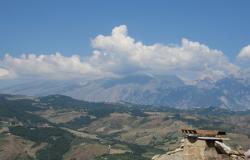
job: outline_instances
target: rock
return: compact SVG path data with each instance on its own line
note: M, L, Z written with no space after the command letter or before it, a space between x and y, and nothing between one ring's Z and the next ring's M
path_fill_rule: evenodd
M223 143L218 141L215 141L215 146L220 152L224 154L229 154L227 155L232 154L233 151L232 150L230 147Z
M152 160L158 160L161 155L157 154L158 155L154 155L152 158Z
M241 157L236 155L231 155L230 158L230 160L243 160L245 159Z
M213 142L214 141L206 141L192 138L189 138L185 139L183 155L185 158L185 160L200 160L217 159L222 159L223 154L218 154Z
M167 154L170 155L175 154L175 153L183 151L183 148L178 148L173 151L168 152Z
M181 143L180 147L174 150L162 155L157 155L152 158L152 160L244 160L244 152L240 151L243 149L239 149L239 151L236 151L232 149L221 141L220 140L219 138L211 137L198 138L194 136L188 136L183 140L182 139ZM249 151L245 153L246 160L250 160L250 149Z
M185 160L185 158L183 156L182 152L180 152L170 155L166 154L154 156L152 159L153 160Z
M250 149L246 152L245 152L244 156L245 154L245 160L250 160Z

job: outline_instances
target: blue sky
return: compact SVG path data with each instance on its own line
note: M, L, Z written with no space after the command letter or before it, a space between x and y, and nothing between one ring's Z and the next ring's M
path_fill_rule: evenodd
M229 76L242 77L250 75L250 1L246 0L188 0L80 0L0 0L0 79L34 78L50 78L55 79L74 78L94 79L126 76L130 74L144 73L152 75L175 75L187 82L193 83L197 80L210 78L215 81Z
M242 48L250 43L250 1L244 0L239 1L233 0L211 0L207 1L193 0L188 1L182 0L136 0L125 1L121 0L84 0L80 1L76 0L43 0L39 1L29 0L0 0L0 18L1 22L0 29L0 54L10 53L14 56L18 56L23 53L48 54L58 51L66 55L77 54L83 56L88 55L92 52L90 41L100 34L108 35L115 26L125 24L129 29L129 33L133 38L146 44L162 43L163 44L180 43L182 37L208 45L211 48L222 50L232 61Z

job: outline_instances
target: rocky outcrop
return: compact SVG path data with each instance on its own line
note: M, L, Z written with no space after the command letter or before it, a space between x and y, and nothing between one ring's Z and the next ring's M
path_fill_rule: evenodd
M250 160L250 149L246 152L245 152L244 156L245 154L245 159L248 160Z
M237 151L232 150L231 148L222 142L218 141L211 141L197 140L185 139L181 146L175 150L162 155L157 155L152 158L152 160L243 160L245 159L243 154ZM250 158L250 151L249 151L245 153L246 158L248 155Z
M180 152L178 153L177 153L170 155L166 154L162 155L157 155L152 158L152 160L185 160L182 153Z

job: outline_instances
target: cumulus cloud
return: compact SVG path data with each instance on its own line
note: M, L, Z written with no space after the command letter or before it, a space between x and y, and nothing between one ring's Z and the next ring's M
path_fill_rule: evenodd
M250 79L250 45L246 45L248 46L243 47L239 53L237 57L237 65L241 67L241 74L239 75L241 78Z
M250 45L247 45L249 46L245 46L244 49L243 47L239 54L237 58L239 59L237 60L242 60L242 61L246 60L250 60Z
M8 54L0 62L0 66L3 66L14 73L18 76L40 76L52 78L61 78L82 77L95 78L115 76L122 76L135 73L145 73L161 75L172 75L174 74L186 80L190 80L190 81L198 79L209 78L216 80L224 77L228 75L238 74L239 68L230 62L221 50L212 49L205 45L198 42L194 42L184 38L180 44L172 45L157 44L146 45L141 42L136 40L128 35L128 31L127 26L123 25L113 28L111 35L97 35L92 41L93 53L88 57L84 57L84 59L77 55L66 57L59 53L48 55L43 55L25 54L19 57L14 57ZM246 57L247 53L249 53L249 49L242 49L243 54L238 57Z
M90 59L91 63L97 64L102 68L117 73L123 73L139 71L143 71L158 74L176 74L181 77L188 79L193 78L197 79L206 77L207 76L214 79L218 79L230 74L234 74L238 71L238 67L230 63L223 53L223 52L210 48L198 42L193 42L183 38L180 45L163 45L161 44L145 45L141 42L135 41L132 37L128 36L127 26L123 25L114 28L111 35L107 36L101 35L97 36L92 42L92 45L95 50L92 57Z
M6 54L4 58L0 63L10 70L14 71L17 76L23 76L21 77L29 76L27 77L38 76L50 79L56 78L63 79L71 78L75 78L83 76L86 76L86 78L94 76L101 76L105 74L100 72L102 71L92 67L89 63L82 61L78 55L73 55L69 57L66 57L59 53L54 53L56 54L47 55L23 54L22 56L18 57L12 57L11 55L7 54Z

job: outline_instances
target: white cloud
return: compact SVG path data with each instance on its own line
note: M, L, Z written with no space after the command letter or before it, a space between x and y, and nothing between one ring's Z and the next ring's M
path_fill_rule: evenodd
M195 79L204 78L207 76L214 79L218 79L230 74L234 74L238 71L238 67L230 63L222 52L208 47L198 42L193 42L183 38L181 45L160 45L162 44L145 45L141 42L137 42L132 38L128 36L127 26L123 25L114 28L110 36L99 35L92 41L92 45L95 50L92 57L90 59L91 62L97 66L109 71L111 70L116 73L125 73L133 71L143 71L158 74L176 74L181 77L188 79Z
M99 35L95 38L92 41L93 52L91 56L82 59L77 55L66 57L59 53L48 55L38 55L30 54L19 57L14 57L8 54L4 58L0 63L0 65L6 68L16 74L16 76L40 76L50 78L70 78L79 77L94 78L112 76L120 76L137 72L165 75L174 74L186 80L193 80L207 78L216 80L231 74L236 74L239 69L236 65L232 64L222 52L214 49L211 49L207 46L198 42L194 42L183 38L180 45L168 45L158 44L146 45L129 36L127 26L123 25L114 28L111 35Z
M6 54L4 58L0 63L6 67L10 70L14 71L17 76L21 76L26 77L24 76L32 77L37 76L50 79L57 78L64 79L71 78L75 78L85 76L88 78L94 76L102 76L105 74L100 71L95 68L94 68L89 64L82 61L81 60L79 56L75 55L69 56L71 57L66 57L59 53L54 53L56 54L47 55L23 54L22 56L18 57L12 57L11 55L7 54Z
M7 69L1 68L0 69L0 79L6 77L7 77L11 74L10 73Z
M246 46L243 48L241 50L237 58L239 59L237 60L244 60L242 61L246 60L250 60L250 45Z
M239 76L242 78L249 79L250 79L250 45L246 45L248 46L243 47L237 57L237 65L241 67L241 72Z

